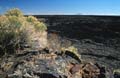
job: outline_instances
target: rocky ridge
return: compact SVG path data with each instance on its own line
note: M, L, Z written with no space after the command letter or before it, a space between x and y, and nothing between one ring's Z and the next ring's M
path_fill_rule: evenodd
M62 55L52 54L54 53L50 54L46 53L47 50L43 49L45 50L39 51L34 51L28 52L24 54L21 54L13 56L9 56L1 62L1 66L0 71L3 73L0 73L0 77L3 78L111 78L109 77L113 74L111 73L106 71L105 67L103 67L99 66L96 62L96 64L89 62L80 62L77 60L76 60L68 55L64 54L66 55L60 56ZM45 54L41 54L41 52L43 53Z
M11 55L3 56L0 60L1 60L0 67L0 78L119 78L119 72L117 71L113 72L111 68L110 70L109 67L106 67L102 65L97 62L90 60L85 60L82 58L81 58L82 56L79 51L79 49L77 52L73 52L77 50L76 49L66 48L68 49L61 50L59 49L60 47L53 48L56 47L52 44L50 45L49 43L49 47L41 50L33 50L25 51L20 54ZM53 43L57 45L61 45L65 47L65 45L59 44L61 42L57 42L57 41L58 40L52 40L56 42ZM67 44L66 43L66 47L70 45ZM68 41L66 40L62 40L66 42ZM48 36L49 38L51 37L49 36ZM69 41L68 43L70 44ZM53 38L55 39L55 37ZM58 39L60 38L58 38L56 37ZM83 50L82 48L81 50Z

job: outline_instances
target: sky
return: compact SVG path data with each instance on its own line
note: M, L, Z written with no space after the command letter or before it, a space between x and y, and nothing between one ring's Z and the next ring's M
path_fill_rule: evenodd
M6 13L5 12L5 11L10 9L13 8L18 8L26 15L54 15L62 15L60 14L69 15L82 15L80 14L85 15L120 15L120 0L0 0L0 14Z

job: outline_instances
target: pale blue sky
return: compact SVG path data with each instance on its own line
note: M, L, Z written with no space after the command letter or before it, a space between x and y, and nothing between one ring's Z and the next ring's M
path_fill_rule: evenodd
M26 14L41 14L43 15L48 14L52 15L57 14L70 14L74 15L79 14L87 15L85 14L92 15L120 15L120 0L0 0L0 14L4 13L7 10L11 8L19 8Z

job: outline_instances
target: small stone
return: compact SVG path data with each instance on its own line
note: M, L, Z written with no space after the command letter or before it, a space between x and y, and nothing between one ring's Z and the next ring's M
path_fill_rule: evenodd
M120 72L114 72L114 78L120 78Z
M76 74L74 73L79 72L80 68L81 68L80 65L74 65L70 70L71 75L72 74Z
M88 63L89 64L85 64L85 65L82 70L83 70L82 76L85 78L98 78L99 74L100 75L100 71L98 67L96 65ZM100 77L100 78L101 78L102 77Z
M0 66L5 70L3 71L8 71L11 67L13 64L13 62L11 62L5 63L5 62Z
M24 77L31 78L33 77L29 74L27 72L24 76Z

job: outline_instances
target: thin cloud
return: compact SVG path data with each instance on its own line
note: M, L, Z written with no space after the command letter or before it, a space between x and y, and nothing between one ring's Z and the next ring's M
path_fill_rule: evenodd
M101 12L97 13L98 12L94 13L96 12L92 13L85 13L82 15L120 15L120 13L106 13L108 12L104 13L99 13Z

